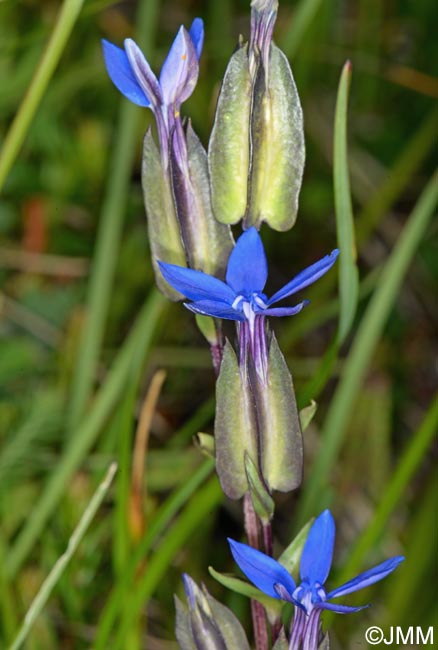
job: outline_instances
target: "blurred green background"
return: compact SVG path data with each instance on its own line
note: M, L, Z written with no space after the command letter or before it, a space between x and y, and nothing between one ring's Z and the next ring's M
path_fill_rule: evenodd
M142 136L152 117L149 112L129 105L111 85L102 60L100 37L121 45L124 38L135 35L157 72L179 25L204 17L206 38L197 90L183 108L207 145L220 79L240 33L249 36L249 0L144 0L140 3L67 0L59 20L60 1L6 0L0 3L0 463L0 648L9 647L39 586L61 554L111 460L119 462L118 475L80 545L28 635L25 647L33 650L104 648L124 650L173 648L173 592L182 593L181 572L187 571L235 610L248 628L249 608L246 600L223 590L207 573L210 564L220 571L234 571L224 537L242 535L241 506L223 499L210 465L191 444L196 431L212 431L214 380L208 350L189 312L160 298L153 287L140 182ZM292 371L301 406L316 398L319 409L305 437L306 465L304 488L293 495L279 495L275 527L280 552L300 523L329 504L339 525L333 582L395 554L406 554L407 562L386 582L361 595L361 602L374 601L374 607L360 615L333 619L333 648L366 647L364 632L371 623L388 630L393 625L428 625L437 620L436 511L437 477L433 436L438 416L435 398L437 226L431 219L437 192L430 180L436 164L437 8L435 1L282 0L274 38L289 56L303 105L306 131L307 161L297 223L289 234L262 230L271 270L269 291L336 246L332 151L335 99L342 66L350 58L353 68L349 107L349 165L358 250L360 298L354 323L342 345L335 344L339 309L335 272L307 293L313 304L301 315L273 324ZM136 427L151 380L158 368L168 372L152 420L145 468L131 478ZM55 45L42 65L40 59L56 27ZM11 131L11 124L29 87L31 92ZM60 60L52 76L50 64Z

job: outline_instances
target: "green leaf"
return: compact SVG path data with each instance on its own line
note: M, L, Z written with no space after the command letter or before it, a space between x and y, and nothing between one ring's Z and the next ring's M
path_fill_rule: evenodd
M201 432L198 432L194 438L194 443L202 453L208 457L214 458L215 448L214 436L213 435Z
M149 351L154 333L164 309L164 300L157 291L152 291L150 296L143 306L131 331L114 361L103 385L97 394L87 417L67 445L37 503L28 518L25 525L17 537L6 562L8 574L13 579L38 538L48 519L59 503L71 478L96 440L104 424L126 388L126 382L132 375L136 368L140 367Z
M348 60L344 66L339 84L335 115L334 138L334 189L337 235L338 244L340 252L338 262L340 305L340 311L338 333L339 345L344 341L352 325L356 311L358 301L359 281L357 265L357 257L348 168L347 139L347 116L348 98L351 76L351 64Z
M278 559L278 562L283 565L296 581L299 576L299 567L302 553L310 528L313 524L314 518L312 518L300 531L293 540L283 552Z
M438 174L434 174L417 203L382 272L379 284L369 303L344 366L342 376L326 417L319 455L313 465L299 508L299 520L303 521L318 508L325 505L323 497L332 468L336 462L355 402L367 369L388 317L400 290L403 280L413 256L426 230L435 208L438 195Z
M258 468L247 454L245 454L245 468L248 484L249 491L255 512L264 524L268 524L274 516L275 504L265 485L260 478L259 472Z
M283 605L282 601L271 598L249 583L239 578L230 575L217 572L211 565L208 569L210 574L221 584L232 591L239 594L258 601L268 610L277 615L281 612Z
M20 150L36 112L44 96L45 91L56 68L80 13L85 0L64 0L49 41L36 68L35 73L13 122L3 142L0 157L0 190L2 189L5 180Z
M284 32L284 35L281 41L281 46L289 58L294 57L302 42L314 18L323 2L323 0L300 0L295 4L293 14L290 21L290 29Z
M130 608L126 611L120 626L116 630L109 644L103 635L100 645L95 644L96 649L111 647L112 650L125 650L125 642L130 630L144 608L148 600L165 578L170 566L176 555L184 545L188 543L206 517L210 515L212 511L223 499L223 495L216 477L212 477L202 488L198 490L184 510L172 525L164 539L160 543L160 552L153 554L148 564L148 570L139 576L132 593Z
M135 155L139 109L122 99L121 101L115 140L112 149L107 182L101 210L85 310L86 316L78 348L78 359L73 376L71 402L66 410L68 431L74 437L81 423L98 371L99 360L111 301L113 297L115 272L118 256ZM138 42L148 50L153 41L157 19L155 10L156 2L152 0L147 3L140 4L135 22L137 26Z
M302 431L304 432L310 424L313 419L318 407L317 403L313 400L311 400L310 404L300 410L299 415L301 427Z
M24 620L20 628L14 641L10 647L10 650L17 650L20 648L27 637L31 628L43 609L53 589L57 583L78 547L100 506L110 486L118 466L114 462L109 468L104 478L91 499L70 538L65 552L59 558L39 589L27 612Z
M413 434L396 467L382 493L376 508L367 526L355 544L350 556L343 569L340 579L340 583L345 582L351 575L360 570L362 562L368 552L377 542L385 530L390 516L396 506L402 499L407 486L424 459L428 449L436 436L438 425L438 401L434 398L418 430Z

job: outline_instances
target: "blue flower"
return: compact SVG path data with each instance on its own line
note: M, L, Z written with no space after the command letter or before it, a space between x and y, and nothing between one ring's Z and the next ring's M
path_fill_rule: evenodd
M335 537L335 523L329 510L325 510L314 522L309 532L303 551L300 566L301 583L297 586L288 571L279 562L255 549L230 539L228 539L234 559L242 571L255 586L266 594L274 598L291 602L308 615L314 610L330 610L343 614L359 611L368 605L360 607L353 607L327 602L333 599L357 591L385 578L404 560L404 556L396 556L363 573L337 588L327 592L325 584L331 567Z
M297 314L308 303L307 299L292 307L271 307L276 303L296 293L316 281L332 267L338 255L337 249L300 273L269 299L263 292L267 279L267 262L262 241L256 229L252 227L240 236L229 258L225 282L199 271L162 262L158 262L163 276L170 285L193 302L184 304L187 308L196 313L230 320L254 322L255 315L276 316L285 316Z
M171 106L176 108L191 95L196 84L199 71L199 60L202 50L204 35L203 20L196 17L191 26L189 32L181 25L162 67L159 79L155 76L141 50L132 39L126 39L124 43L124 50L103 39L102 42L105 61L108 73L111 79L120 92L132 102L138 105L151 108L155 112L162 106Z

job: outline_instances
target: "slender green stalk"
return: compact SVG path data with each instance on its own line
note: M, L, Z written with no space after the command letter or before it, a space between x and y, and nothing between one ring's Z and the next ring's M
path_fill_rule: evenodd
M114 537L112 546L113 564L115 575L123 574L130 551L130 539L128 523L129 500L131 473L132 447L136 400L138 393L138 381L134 381L130 378L125 395L119 407L116 417L117 443L117 451L119 471L115 484L115 509L113 521L114 529Z
M155 553L151 558L146 571L140 576L137 584L133 585L134 592L130 608L123 619L116 635L111 644L112 650L123 650L125 640L133 623L137 620L141 611L156 589L168 570L171 562L184 543L189 540L206 516L211 514L212 510L222 501L223 495L217 477L213 476L205 486L196 493L191 501L160 543L159 552Z
M28 610L16 637L9 650L18 650L24 642L37 618L40 614L49 598L52 591L79 545L102 502L110 486L118 465L114 463L110 465L105 477L94 494L69 540L67 548L63 555L59 558L43 583Z
M338 90L335 114L333 175L337 237L340 252L338 263L338 269L340 301L338 339L339 345L344 341L352 325L357 308L359 284L353 215L350 189L348 165L347 122L348 96L351 79L351 64L348 60L343 68Z
M108 646L112 628L118 613L123 606L123 599L127 586L133 585L138 568L157 539L164 531L178 511L188 500L211 473L214 467L214 460L206 460L196 471L191 478L167 499L151 522L148 531L137 547L129 564L125 569L124 573L114 587L104 607L98 626L97 635L93 646L93 650L105 650Z
M297 525L307 520L323 500L324 489L329 479L330 473L336 461L363 378L383 329L397 296L412 258L425 232L433 213L438 195L437 175L435 175L426 187L401 235L395 248L384 268L378 287L373 296L362 320L345 365L342 377L326 417L320 452L309 475L300 504Z
M348 100L351 77L351 64L348 60L343 68L339 85L335 112L333 170L337 239L340 253L338 262L339 294L339 322L337 335L328 348L320 364L318 370L301 392L299 406L303 406L318 396L330 377L338 356L339 347L345 339L351 329L359 300L359 278L357 266L357 258L348 166L347 119Z
M213 398L209 398L198 408L190 418L170 439L167 447L170 449L183 449L197 432L203 430L206 425L212 420L215 410L215 401Z
M87 299L85 321L83 325L78 354L78 360L74 372L70 407L68 411L68 430L72 433L79 425L92 389L101 348L109 309L122 228L130 182L131 172L137 147L139 109L123 98L121 102L116 139L111 159L107 187L100 217L95 251ZM138 22L138 40L149 55L157 20L157 0L139 3ZM117 92L114 88L114 102L117 98Z
M55 27L52 33L46 49L39 63L30 85L4 141L0 155L0 192L3 187L5 181L24 141L31 123L68 40L85 0L65 0L58 15Z
M434 145L438 118L438 112L435 107L426 117L391 168L381 185L357 217L357 238L359 245L367 241L383 216L387 214L392 205L396 202L405 190L413 176L430 153Z
M382 183L356 218L357 240L359 244L365 243L391 207L400 197L412 178L429 154L433 145L438 115L435 108L426 118L397 159ZM291 325L283 331L280 341L282 349L292 346L294 342L299 340L312 329L319 326L338 313L337 304L333 301L319 309L304 311L297 320L291 321ZM330 274L309 289L308 297L313 300L322 300L334 285L334 276ZM362 296L363 285L362 281L360 291Z
M289 58L293 58L301 43L308 29L318 10L322 4L322 0L300 0L297 4L291 22L291 27L286 33L281 41L281 47Z
M122 348L116 358L104 384L96 396L88 417L77 430L66 448L42 494L36 504L9 555L7 563L7 573L10 578L14 577L34 545L45 524L59 502L72 476L97 438L104 424L126 387L126 382L135 367L142 364L149 351L160 318L163 312L165 301L154 289L138 315L136 322Z
M435 471L429 479L421 494L421 498L413 504L413 511L409 525L409 534L404 536L404 552L406 560L402 571L396 573L390 587L388 584L382 598L385 605L385 617L382 623L383 630L387 621L387 628L392 622L402 621L406 627L412 624L429 626L436 623L437 618L436 605L436 582L434 578L436 569L437 558L436 549L437 513L436 503L438 491L438 475ZM425 593L425 585L431 584L432 589ZM421 597L413 598L413 594L421 594ZM433 602L435 611L430 607Z
M12 641L15 636L18 625L18 618L16 609L16 605L13 593L13 586L8 580L5 574L6 541L0 533L0 608L1 626L4 641L8 644Z
M340 585L360 570L362 562L368 551L372 548L384 531L388 523L388 519L400 501L407 486L422 462L438 428L438 401L434 399L418 431L413 435L385 489L381 493L381 497L372 518L367 527L357 541L352 551L339 579Z
M299 392L297 397L299 409L303 408L313 400L316 400L331 377L333 372L334 367L338 358L338 354L339 348L337 336L332 342L331 342L321 360L316 371L310 379Z

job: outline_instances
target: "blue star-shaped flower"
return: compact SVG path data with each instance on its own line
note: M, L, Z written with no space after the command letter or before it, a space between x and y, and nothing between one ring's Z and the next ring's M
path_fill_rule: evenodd
M103 39L102 42L105 61L108 73L114 84L122 94L135 104L146 107L150 107L154 110L163 105L170 106L178 106L191 95L196 84L199 70L199 60L202 50L204 35L203 20L196 17L188 31L181 25L162 67L159 79L155 76L141 50L132 39L126 39L124 43L124 50Z
M155 116L164 168L168 167L168 151L171 138L177 131L181 131L180 106L192 94L197 82L199 71L199 59L202 51L204 32L202 19L196 18L188 31L181 25L162 67L158 80L139 47L131 38L124 41L124 50L105 40L102 40L104 57L109 76L120 92L132 102L138 105L151 108Z
M172 287L193 302L184 304L191 311L201 314L231 320L253 322L256 315L275 316L286 316L298 313L309 302L305 300L293 307L271 307L276 303L296 293L316 281L332 267L338 255L337 249L300 273L269 299L263 292L267 279L267 262L262 241L256 229L252 227L243 233L238 240L229 258L225 282L199 271L162 262L158 262L163 276Z
M331 610L338 613L344 614L358 611L368 606L353 607L327 602L333 599L357 591L385 578L404 560L404 556L396 556L363 573L337 588L328 592L324 587L331 567L335 537L335 523L329 510L325 510L313 523L303 549L300 566L301 582L297 587L293 578L279 562L255 549L244 544L228 539L234 559L242 571L255 586L266 594L274 598L291 602L309 615L314 610Z

